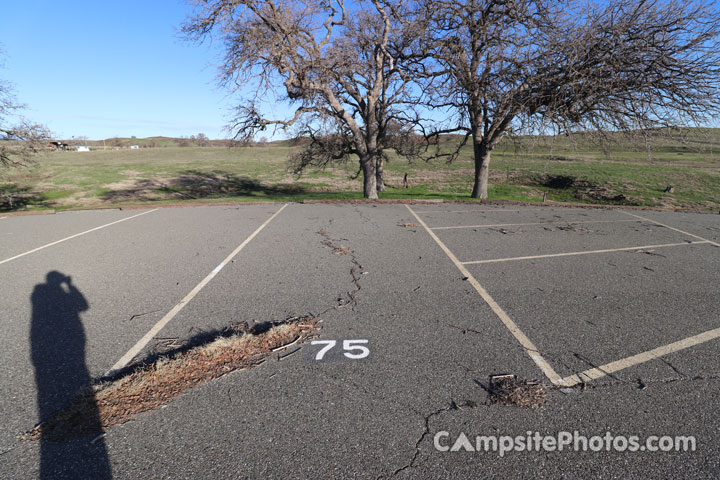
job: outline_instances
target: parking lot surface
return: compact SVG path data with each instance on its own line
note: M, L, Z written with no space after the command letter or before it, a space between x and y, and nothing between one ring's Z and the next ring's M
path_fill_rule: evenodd
M720 310L720 215L636 210L451 204L265 204L261 205L94 211L5 218L0 222L1 361L5 371L0 409L0 475L4 478L228 478L391 478L530 477L708 478L720 472L719 374ZM318 340L339 342L325 359L317 359L319 343L273 356L256 368L238 371L185 392L163 408L140 415L99 435L59 442L24 440L20 437L72 399L82 385L149 353L163 342L175 342L238 322L257 324L310 314L322 321ZM460 436L524 437L537 433L546 437L568 432L586 436L693 436L695 451L538 451L486 452L452 447ZM547 400L536 408L489 402L490 378L504 373L543 387ZM359 360L340 353L347 339L368 347L369 355Z

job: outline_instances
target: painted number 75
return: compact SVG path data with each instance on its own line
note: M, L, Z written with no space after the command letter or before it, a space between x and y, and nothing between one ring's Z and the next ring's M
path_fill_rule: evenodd
M343 340L342 347L344 351L343 353L345 357L355 360L364 358L369 356L370 352L369 348L363 344L368 344L368 340L364 339L358 339L356 340ZM313 340L310 345L325 345L317 353L314 358L316 360L323 360L326 354L337 345L338 341L334 340Z

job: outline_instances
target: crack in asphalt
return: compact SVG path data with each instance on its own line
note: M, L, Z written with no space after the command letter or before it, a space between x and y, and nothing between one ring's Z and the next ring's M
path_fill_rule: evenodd
M479 331L474 329L445 323L444 326L459 330L464 336L467 332L494 339L497 342L507 342L507 347L514 350L525 353L529 352L540 353L538 350L527 348L517 342L506 338L507 333L501 332Z
M596 381L586 382L578 369L570 365L559 356L552 359L572 372L581 380L577 385L570 387L548 384L544 385L551 390L569 391L601 388L605 386L631 385L642 390L652 385L665 384L681 381L716 380L720 379L720 374L707 376L698 375L694 376L683 372L665 358L657 358L674 371L679 376L652 380L645 380L639 377L633 380L625 380L612 373L606 374L612 381L605 381L601 383ZM459 330L462 334L471 333L495 338L500 341L502 336L490 334L486 331L480 331L451 324L443 324L447 327ZM568 351L571 355L591 368L599 368L599 366L578 352ZM531 351L510 342L507 347L524 352ZM465 370L465 374L478 373L464 365L455 364ZM476 381L481 387L480 383Z
M659 360L666 364L669 367L677 374L682 377L687 377L687 375L674 366L674 365L664 358L660 357Z
M716 375L704 376L699 375L693 376L681 371L665 358L661 357L657 359L672 369L679 377L670 377L662 379L645 381L639 376L634 380L625 380L620 378L612 373L606 373L606 376L614 380L601 383L595 382L586 382L583 378L580 371L571 367L565 362L557 360L569 370L573 370L573 374L577 376L580 381L578 385L571 387L558 387L562 390L571 389L577 389L584 390L587 388L596 388L604 386L621 385L634 385L642 390L646 389L649 384L668 383L684 380L714 380L720 378L720 374ZM576 358L582 361L592 368L600 368L595 364L580 354L575 352L570 352Z
M584 383L582 386L578 385L571 387L553 387L553 389L561 390L582 390L580 391L595 389L608 388L620 386L632 386L644 390L648 387L654 385L665 385L680 382L711 381L715 381L720 380L720 373L713 375L696 375L694 376L682 375L678 377L668 377L649 380L638 377L634 380L627 380L617 379L614 381L608 381L601 383Z
M430 421L433 417L449 411L458 410L457 406L453 400L450 406L439 409L432 412L424 417L424 429L421 435L415 444L415 451L410 461L403 466L398 468L393 472L393 477L403 471L414 467L418 457L420 454L420 445L428 434L430 433Z
M361 275L366 274L363 271L362 265L359 263L354 255L351 255L351 260L353 264L350 270L350 273L352 277L352 282L355 287L355 292L347 292L352 306L350 310L355 311L355 307L357 306L357 300L356 298L362 287L360 284ZM358 270L360 270L360 275L357 275Z
M358 260L353 250L345 247L340 242L340 246L336 245L342 240L334 239L325 228L321 228L317 233L325 239L321 243L325 246L333 249L334 254L349 256L352 264L350 269L351 281L356 290L346 292L347 300L342 297L338 296L338 303L343 302L341 303L332 308L342 308L350 304L352 312L357 305L357 296L362 288L360 281L363 275L367 274ZM332 219L328 222L332 225Z
M606 382L602 384L585 383L572 387L563 387L551 385L545 385L551 390L579 390L608 388L633 384L638 388L644 389L651 385L663 385L683 381L689 382L696 381L716 381L720 380L720 374L707 376L697 375L692 377L685 375L678 377L671 377L659 379L643 381L639 376L635 382L617 379L615 382ZM415 444L415 450L412 457L408 463L394 470L392 477L404 471L415 467L421 452L420 446L430 432L430 422L433 417L440 415L446 412L458 411L462 411L462 405L458 404L452 399L450 405L436 410L427 415L423 419L424 429ZM476 380L474 381L477 385L486 390L486 387ZM459 364L457 364L465 369L467 373L473 371ZM476 407L468 405L472 410ZM378 479L383 478L383 476L379 476ZM489 406L486 403L481 405Z
M0 452L0 456L4 455L14 450L19 447L19 443L15 443L1 451Z
M153 310L155 311L151 311L138 314L135 314L130 317L128 321L132 321L133 320L136 318L155 313L161 312L163 310Z
M598 369L602 371L599 365L596 364L581 354L577 352L572 352L571 350L572 355L579 360L584 363L588 366L593 369ZM612 373L604 372L609 377L615 380L621 380L617 376ZM578 373L578 378L580 378L581 382L584 383L584 381Z

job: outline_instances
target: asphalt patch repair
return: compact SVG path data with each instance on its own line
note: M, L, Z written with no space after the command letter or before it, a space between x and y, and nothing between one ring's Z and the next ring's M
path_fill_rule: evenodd
M201 340L190 341L176 350L159 355L155 354L144 361L135 363L112 379L98 383L81 392L64 408L48 420L38 425L21 438L28 440L64 441L84 435L99 434L116 425L124 423L137 414L157 409L170 403L172 399L189 389L233 372L258 366L274 353L316 337L320 329L319 319L311 315L300 317L293 317L282 322L258 324L250 328L245 322L234 324L224 330L201 334Z

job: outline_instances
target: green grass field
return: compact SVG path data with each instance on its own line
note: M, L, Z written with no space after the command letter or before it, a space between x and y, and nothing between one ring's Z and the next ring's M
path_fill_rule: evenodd
M348 162L323 170L309 170L298 178L287 171L287 158L296 148L285 142L249 147L181 147L169 140L161 143L155 140L155 148L97 150L90 152L49 152L40 156L31 167L0 170L0 210L88 208L150 203L280 201L294 201L306 199L362 199L362 177L356 177L357 162ZM507 139L493 152L489 193L490 200L541 201L546 191L549 200L559 202L613 204L676 208L717 209L720 205L720 129L685 129L671 137L651 138L651 153L639 142L617 140L604 149L586 139L564 137ZM458 160L450 164L441 160L411 162L393 156L386 167L388 190L379 196L388 199L425 199L470 200L473 166L470 148L466 147ZM401 188L405 172L411 188ZM139 138L136 143L148 146L152 143ZM673 185L673 193L663 191Z

